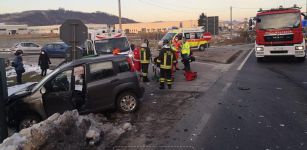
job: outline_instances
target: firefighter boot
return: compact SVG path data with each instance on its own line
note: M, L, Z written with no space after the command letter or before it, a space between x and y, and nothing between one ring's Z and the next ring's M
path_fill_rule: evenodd
M168 89L171 89L172 87L172 85L170 84L168 84Z
M160 87L158 88L162 89L165 89L164 83L160 83Z

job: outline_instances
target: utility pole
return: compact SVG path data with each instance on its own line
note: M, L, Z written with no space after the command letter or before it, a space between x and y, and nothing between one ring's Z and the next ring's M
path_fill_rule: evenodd
M122 26L121 13L121 0L118 0L119 14L119 29L122 30Z
M2 143L4 139L6 139L8 135L8 131L6 121L6 116L5 105L7 98L8 93L7 92L7 87L5 65L5 60L4 58L0 58L0 85L1 83L0 90L0 144Z
M233 26L232 13L232 5L230 8L230 39L232 39L232 31L233 33L232 29L233 31Z

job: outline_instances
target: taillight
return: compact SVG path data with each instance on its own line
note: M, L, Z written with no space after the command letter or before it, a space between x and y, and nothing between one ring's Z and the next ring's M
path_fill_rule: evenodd
M136 70L134 66L134 64L131 58L129 57L127 57L127 61L130 67L130 71L133 72L137 71Z

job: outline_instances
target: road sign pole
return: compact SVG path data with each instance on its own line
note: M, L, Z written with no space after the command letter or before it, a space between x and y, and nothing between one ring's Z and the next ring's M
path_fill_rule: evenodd
M74 37L73 44L73 60L77 59L76 58L76 24L73 24L73 39Z
M64 41L66 44L70 46L69 52L70 54L69 58L66 60L72 61L76 59L80 59L82 56L81 49L80 52L77 48L77 46L80 46L84 44L84 43L88 38L88 29L86 25L80 20L74 19L71 19L67 20L61 25L60 30L60 39Z
M5 62L4 58L0 58L0 85L1 83L0 90L0 142L1 144L6 137L7 139L8 133L8 132L6 120L5 101L7 98L7 86L6 75L5 66Z

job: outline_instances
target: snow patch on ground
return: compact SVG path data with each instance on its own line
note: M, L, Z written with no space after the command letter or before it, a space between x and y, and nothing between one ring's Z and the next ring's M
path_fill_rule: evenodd
M103 150L106 149L110 149L114 146L116 141L127 131L133 126L129 123L112 123L105 117L101 114L92 114L80 116L76 110L72 111L68 111L61 115L57 113L53 115L46 120L29 128L21 130L21 131L6 139L0 146L0 150L25 149L41 149L50 150L59 149L72 150L95 149Z
M34 72L39 74L41 73L41 69L40 66L31 64L30 65L26 64L24 64L25 72L26 73ZM6 77L8 78L17 76L16 75L16 73L14 67L10 67L6 68ZM47 71L47 75L48 74L53 71L48 69Z
M15 93L22 90L31 85L37 83L35 82L28 82L28 83L17 85L9 87L8 88L8 96L10 96Z

